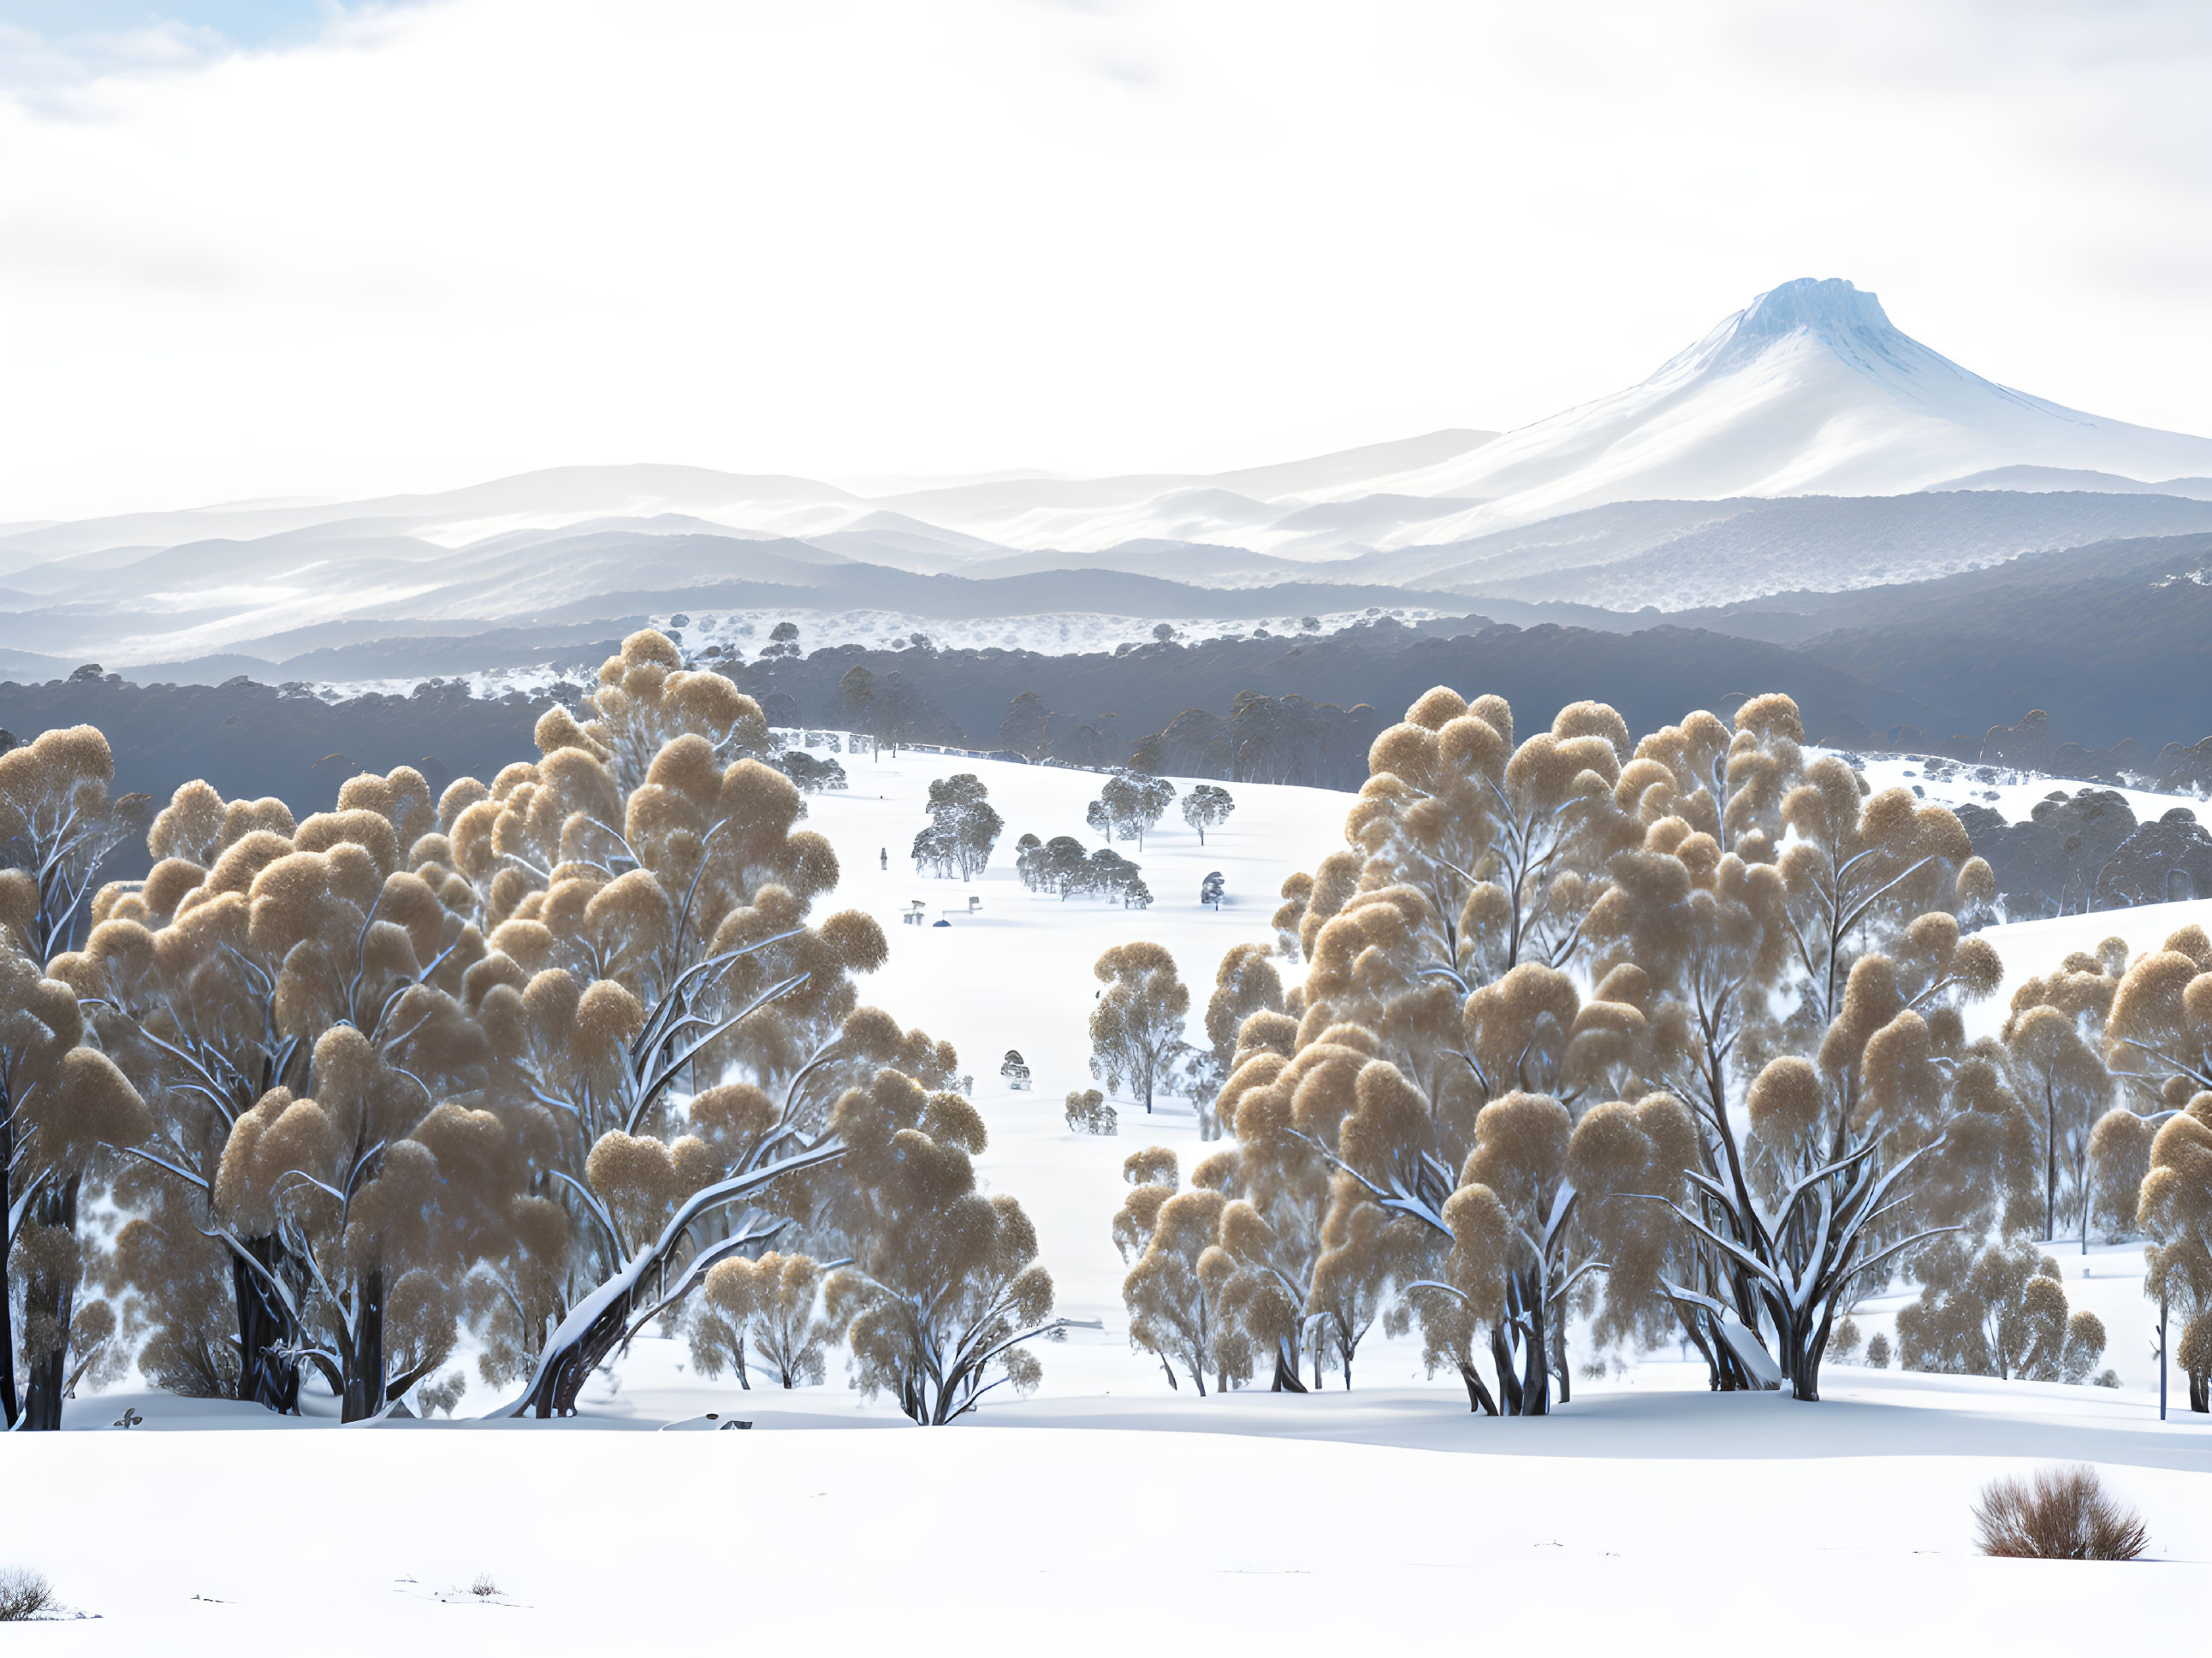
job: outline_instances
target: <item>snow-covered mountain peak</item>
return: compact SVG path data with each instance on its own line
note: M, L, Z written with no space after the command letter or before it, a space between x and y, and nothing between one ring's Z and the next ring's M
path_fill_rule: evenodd
M1885 313L1877 296L1841 278L1807 278L1794 279L1757 296L1750 305L1723 326L1735 340L1747 341L1775 337L1802 331L1814 333L1833 347L1868 346L1884 349L1891 338L1905 338Z
M1481 506L1425 524L1404 525L1380 541L1383 547L1449 542L1613 501L1803 495L1887 495L1918 490L1978 469L1954 462L2094 468L2137 478L2193 472L2212 458L2212 441L2104 419L2020 392L1977 375L1896 328L1875 295L1840 279L1801 278L1765 292L1638 384L1510 433L1472 452L1390 480L1380 487L1408 496L1480 498Z

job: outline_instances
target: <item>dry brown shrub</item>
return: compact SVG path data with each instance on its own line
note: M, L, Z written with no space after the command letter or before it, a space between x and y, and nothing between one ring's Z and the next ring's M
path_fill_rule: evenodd
M1985 1485L1975 1509L1979 1552L1990 1557L2120 1561L2138 1558L2148 1547L2148 1534L2140 1516L2107 1491L2094 1467L2081 1466L2041 1469L2027 1479L2007 1477Z
M24 1568L0 1568L0 1622L28 1620L37 1617L52 1605L52 1588L47 1580L38 1572Z

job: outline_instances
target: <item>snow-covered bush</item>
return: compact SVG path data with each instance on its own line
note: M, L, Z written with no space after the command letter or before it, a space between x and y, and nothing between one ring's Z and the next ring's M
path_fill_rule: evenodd
M1072 1090L1066 1096L1064 1118L1073 1132L1110 1138L1117 1133L1118 1114L1098 1089Z

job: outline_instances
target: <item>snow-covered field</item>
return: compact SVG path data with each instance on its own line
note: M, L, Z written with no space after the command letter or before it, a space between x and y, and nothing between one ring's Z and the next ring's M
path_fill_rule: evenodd
M1954 762L1941 756L1903 755L1852 757L1874 790L1899 786L1917 790L1924 799L1954 807L1968 803L1996 811L2011 824L2031 818L2035 805L2056 792L2069 797L2083 788L2114 791L2124 796L2138 823L2154 822L2176 805L2187 807L2212 829L2212 800L2064 778L1999 766L1982 766Z
M1541 1642L1547 1649L1683 1651L1771 1643L1812 1654L2102 1644L2124 1630L2160 1645L2197 1626L2212 1576L2212 1426L2181 1410L2160 1425L2136 1251L2060 1254L2072 1299L2106 1319L2118 1390L1828 1368L1822 1405L1704 1392L1702 1370L1666 1351L1600 1382L1576 1377L1574 1403L1547 1421L1474 1418L1455 1382L1425 1380L1412 1345L1370 1339L1349 1394L1191 1396L1128 1346L1109 1227L1126 1153L1150 1143L1199 1150L1188 1106L1122 1109L1118 1138L1074 1136L1061 1121L1065 1092L1086 1086L1091 962L1109 943L1148 937L1172 950L1201 1010L1217 961L1231 944L1268 938L1280 879L1337 843L1346 795L1236 784L1237 812L1204 846L1173 812L1136 857L1156 899L1150 910L1027 894L1011 867L1020 834L1079 835L1098 775L915 752L845 757L851 788L813 799L811 822L835 841L845 872L835 901L879 916L892 947L866 998L957 1044L994 1138L981 1171L1031 1212L1066 1314L1106 1325L1047 1349L1039 1394L988 1407L973 1425L926 1434L842 1386L751 1394L690 1375L681 1344L642 1339L569 1424L325 1426L133 1391L76 1400L66 1425L95 1432L10 1438L0 1562L33 1564L96 1619L16 1636L25 1650L179 1655L301 1643L339 1650L581 1651L630 1643L935 1651L1004 1641L1048 1653L1296 1646L1344 1653ZM1973 1553L1968 1505L1992 1474L2071 1460L2094 1461L2146 1517L2163 1569L1988 1561ZM907 857L931 779L965 769L981 774L1006 825L994 865L974 884L917 878ZM1992 932L2014 979L2115 931L2139 947L2212 910L2206 902L2025 924ZM624 1432L735 1415L756 1429L706 1442ZM1008 1048L1033 1067L1034 1090L1013 1092L997 1074ZM1218 913L1196 902L1200 878L1219 870L1229 897ZM899 920L920 899L930 925Z

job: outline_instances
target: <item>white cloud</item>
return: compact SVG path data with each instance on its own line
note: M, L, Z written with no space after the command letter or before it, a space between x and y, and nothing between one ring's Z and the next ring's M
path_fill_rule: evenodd
M52 98L0 98L0 518L252 495L435 487L545 464L648 459L805 473L1211 466L1266 460L1442 426L1517 424L1641 374L1755 290L1796 275L1844 275L1880 291L1899 324L1972 367L2072 404L2147 423L2212 431L2212 319L2186 275L2207 267L2212 166L2199 100L2212 33L2184 7L1647 5L1135 3L877 0L453 0L338 19L318 42L102 76Z

